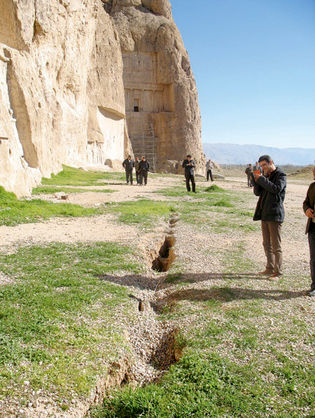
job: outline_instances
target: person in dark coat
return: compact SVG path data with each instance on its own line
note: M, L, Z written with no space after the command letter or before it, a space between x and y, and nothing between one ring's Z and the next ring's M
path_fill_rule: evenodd
M149 169L149 164L147 160L146 160L144 156L143 155L139 164L140 183L142 185L144 181L144 185L147 185L147 181Z
M126 177L126 181L128 185L129 183L129 179L132 186L133 182L133 173L134 161L132 160L130 155L129 154L128 158L123 161L123 164L122 164L125 169Z
M308 238L310 251L310 262L311 280L312 280L311 284L311 288L309 294L311 296L315 296L315 181L309 186L306 197L303 203L303 209L305 214L308 218L306 229L306 233L308 234ZM314 181L315 179L315 166L313 169L313 175Z
M140 175L139 166L140 162L138 157L135 158L134 167L135 165L136 181L139 186L140 184Z
M251 164L248 164L247 168L245 169L245 173L247 176L247 181L248 187L252 187L253 185L253 178L252 180L253 169Z
M268 275L273 278L278 278L282 273L281 229L284 218L284 207L283 203L286 191L286 174L279 168L275 166L273 161L269 155L264 155L259 158L259 163L263 173L262 175L258 170L253 174L254 188L254 195L259 196L253 220L260 220L261 224L263 240L263 245L267 260L266 269L259 274Z
M255 162L255 165L253 167L253 171L260 171L262 174L263 172L258 162Z
M191 190L190 185L190 181L191 183L193 192L196 192L195 182L194 175L195 162L191 159L191 155L187 155L185 160L183 162L182 166L185 170L186 187L188 192L192 191Z

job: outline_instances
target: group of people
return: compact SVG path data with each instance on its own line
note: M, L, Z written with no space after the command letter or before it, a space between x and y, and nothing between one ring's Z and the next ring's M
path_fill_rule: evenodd
M123 161L123 166L125 170L126 176L126 183L132 185L133 185L133 170L135 167L136 180L136 184L139 185L147 185L148 174L150 166L149 167L149 163L143 155L140 160L137 156L133 161L130 155Z
M252 175L253 175L254 172L256 172L260 171L261 174L262 172L261 168L258 162L257 161L254 165L250 164L249 163L245 170L245 174L247 175L247 183L248 187L253 187L254 184Z
M282 260L281 237L281 231L284 218L284 201L286 190L286 175L280 168L276 167L272 159L269 155L263 155L258 159L259 169L253 170L251 174L251 183L253 187L254 194L259 197L253 219L256 221L261 221L261 226L264 250L267 260L265 270L259 273L273 278L277 278L282 275ZM303 203L303 210L308 219L306 229L308 236L310 255L311 285L309 296L315 296L315 182L309 186L306 197ZM315 166L312 173L315 180Z

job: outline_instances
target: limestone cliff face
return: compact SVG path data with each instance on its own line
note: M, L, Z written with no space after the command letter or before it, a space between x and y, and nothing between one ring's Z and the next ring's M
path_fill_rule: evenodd
M201 142L201 124L196 85L191 69L188 55L185 49L179 32L172 18L169 0L107 0L108 9L115 22L120 38L124 64L124 80L127 122L129 134L135 154L146 154L148 158L158 170L171 169L180 160L184 158L187 153L191 153L202 171L204 171L204 158Z
M28 194L43 176L58 172L63 164L74 165L91 165L123 160L125 154L132 151L129 136L136 151L140 139L140 149L160 169L166 160L180 160L188 151L201 161L202 153L200 138L200 120L195 83L190 69L189 60L176 27L172 20L170 4L165 0L0 0L0 185L20 195Z
M119 40L111 19L104 9L100 1L90 0L0 0L0 94L0 137L8 138L1 141L0 148L0 184L20 195L27 194L40 179L42 175L47 176L60 170L63 164L76 165L105 163L106 159L122 160L128 143L125 125L125 106L122 73L122 61Z

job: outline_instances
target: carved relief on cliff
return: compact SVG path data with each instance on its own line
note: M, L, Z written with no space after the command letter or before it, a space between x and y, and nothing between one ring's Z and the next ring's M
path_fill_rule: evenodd
M123 68L125 93L127 123L129 134L133 147L134 153L139 156L145 154L150 161L152 168L158 167L161 148L163 139L157 135L158 130L156 123L155 115L165 112L174 112L174 102L173 89L172 85L158 83L157 78L157 54L152 52L124 52L123 56L124 70Z

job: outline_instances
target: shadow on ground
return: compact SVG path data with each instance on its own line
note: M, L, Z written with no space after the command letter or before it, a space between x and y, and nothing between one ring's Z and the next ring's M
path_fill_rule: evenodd
M116 276L112 275L102 275L98 277L102 280L121 285L139 288L141 290L159 290L168 288L176 284L185 284L216 280L238 280L236 279L258 280L263 281L267 279L254 273L218 273L184 274L180 273L176 274L165 274L160 274L159 276L133 275Z
M306 296L306 291L292 291L277 289L254 289L239 287L219 287L218 286L202 289L186 289L176 290L157 300L152 305L155 310L160 311L164 306L173 304L182 300L198 301L203 302L211 300L216 300L220 302L230 302L234 300L242 300L259 299L279 301L293 299ZM169 289L176 284L183 284L196 283L204 281L215 281L222 280L224 281L242 279L240 280L253 279L260 280L263 288L263 283L269 279L250 273L237 274L231 273L227 274L211 273L204 273L202 274L194 274L160 275L156 277L151 277L143 275L127 275L119 277L111 275L100 276L100 279L106 281L117 284L130 287L135 287L141 290L165 290Z

